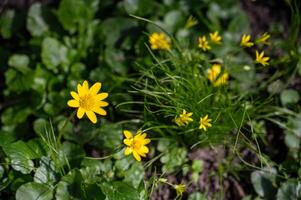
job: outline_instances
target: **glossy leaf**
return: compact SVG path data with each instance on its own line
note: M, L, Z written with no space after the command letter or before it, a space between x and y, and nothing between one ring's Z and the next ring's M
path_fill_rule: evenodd
M53 198L53 192L52 188L48 187L47 185L33 182L30 182L23 185L19 188L18 189L16 193L16 200L52 200Z
M42 7L41 3L37 2L37 3L32 4L29 10L27 18L27 28L33 37L34 36L40 36L47 32L49 28L47 24L43 18L42 13Z

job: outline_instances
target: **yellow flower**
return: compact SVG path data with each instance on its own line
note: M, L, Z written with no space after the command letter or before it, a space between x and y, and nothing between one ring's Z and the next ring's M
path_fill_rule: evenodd
M213 86L218 87L222 85L227 85L228 83L229 76L228 72L224 72L214 83L213 81Z
M209 34L210 38L211 41L217 44L221 44L222 37L220 36L219 35L218 31L216 31L214 32Z
M270 34L266 33L264 33L264 34L257 39L256 39L255 43L260 44L264 44L269 45L268 39L270 38Z
M170 40L165 34L161 33L153 32L155 33L152 33L149 37L149 42L151 45L151 49L156 50L169 50L171 47Z
M255 63L258 63L264 66L269 65L268 60L271 58L267 57L264 57L264 51L263 51L260 53L259 54L257 50L256 53L256 58Z
M95 83L90 89L87 81L84 81L82 85L78 84L77 89L78 93L71 91L71 95L74 99L70 100L67 102L68 106L76 108L78 108L77 113L77 117L80 119L86 114L92 123L96 123L97 122L97 118L95 114L96 113L100 115L104 116L107 114L105 110L101 107L105 107L108 106L108 103L104 101L101 101L108 97L108 93L98 93L101 87L101 83L99 82Z
M249 40L251 40L251 36L249 35L243 34L243 36L242 36L240 45L244 47L250 47L254 45L254 43Z
M229 75L228 72L224 72L221 76L221 65L219 64L213 64L211 68L209 69L208 70L208 78L213 85L213 86L217 87L219 86L228 84Z
M199 47L204 51L212 49L211 48L208 43L207 38L206 40L206 36L201 36L203 37L199 37L198 42L199 42L198 47Z
M126 147L124 154L127 155L131 154L132 153L134 157L137 161L141 161L141 157L145 157L146 155L149 151L148 147L144 146L146 145L149 143L150 143L151 140L146 138L146 133L142 133L142 131L138 131L134 137L133 136L131 132L127 130L124 130L123 133L126 138L126 139L123 140L124 144L125 144L129 147Z
M185 29L188 29L198 24L198 20L193 17L194 16L189 16L189 17L186 22L185 27Z
M174 187L176 191L177 195L176 198L182 197L184 192L185 192L186 188L185 184L182 183L178 185L174 185Z
M194 114L191 112L187 113L185 109L183 109L183 113L181 114L180 115L180 116L175 118L175 123L179 126L184 126L190 124L188 123L194 120L190 117Z
M213 125L210 123L212 120L213 119L209 119L207 114L205 117L201 117L199 122L200 124L199 129L205 129L203 130L207 131L207 127L211 127Z

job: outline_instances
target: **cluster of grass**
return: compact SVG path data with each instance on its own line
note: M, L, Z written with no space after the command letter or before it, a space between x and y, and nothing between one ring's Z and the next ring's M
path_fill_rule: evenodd
M297 199L301 197L300 129L301 125L300 109L301 49L298 45L300 18L297 1L288 1L287 6L291 13L291 25L287 43L281 36L277 23L256 35L252 34L247 16L236 1L165 1L161 3L149 0L123 1L116 2L93 0L61 0L58 5L44 5L36 2L27 10L1 8L0 25L0 69L3 74L0 85L1 89L0 174L0 199L50 199L74 199L139 200L152 198L163 188L168 188L172 191L168 198L197 200L242 198L246 200L257 199ZM199 150L209 155L220 154L218 159L212 158L212 168L208 168L208 160L192 157ZM229 182L241 189L238 196L225 187ZM199 181L205 177L208 182L204 188Z

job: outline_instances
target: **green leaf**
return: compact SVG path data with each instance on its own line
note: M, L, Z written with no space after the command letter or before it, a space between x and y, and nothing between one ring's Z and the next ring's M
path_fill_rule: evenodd
M203 194L199 192L195 192L195 193L190 194L188 200L207 200L207 197Z
M184 148L180 148L175 146L170 149L169 150L165 155L160 158L160 161L164 164L162 168L162 171L168 173L172 173L176 168L181 166L186 160L187 150Z
M105 182L101 184L101 187L104 194L106 195L107 199L108 200L140 200L138 191L132 187L127 184L128 183L121 182L115 181L117 182Z
M279 93L283 90L285 86L284 82L279 79L278 79L267 86L269 87L267 89L269 93L274 93L278 94Z
M83 183L84 181L82 176L79 170L77 169L73 169L73 170L69 172L66 176L65 175L57 185L56 192L56 196L55 194L56 199L65 200L80 200L85 199L85 197L83 189Z
M25 175L13 170L11 170L8 174L8 176L10 180L11 184L10 185L11 190L13 191L17 191L18 188L24 184L30 182L32 182L32 178L30 174L25 174Z
M111 150L115 149L117 146L121 145L123 136L122 133L122 128L120 125L111 123L104 123L100 128L96 130L97 139L96 137L92 144L95 146L101 146Z
M276 170L273 168L262 168L264 169L260 171L258 170L254 171L251 175L251 179L253 186L255 190L258 195L267 199L272 199L275 197L276 191L275 184L276 186Z
M29 10L27 18L27 28L29 32L30 32L32 36L39 36L43 35L43 33L47 32L49 28L47 24L43 18L42 13L42 7L41 3L37 2L37 3L32 4Z
M82 166L86 166L86 168L82 169L81 170L83 176L86 181L88 182L92 181L89 179L90 175L91 175L94 180L91 182L94 183L95 177L95 175L101 173L106 179L111 180L114 176L114 169L112 163L113 162L109 159L103 160L105 161L100 162L97 160L84 159L81 164ZM85 169L88 168L90 169Z
M45 64L47 68L55 72L58 72L58 66L63 65L61 64L66 64L68 63L67 54L67 48L54 38L47 37L43 40L42 45L42 51L41 55L43 63Z
M245 12L240 9L238 9L235 7L232 12L231 22L229 23L228 30L230 33L239 32L250 32L250 22L248 16Z
M31 157L35 159L37 158L40 158L47 154L48 150L49 152L48 146L42 141L43 140L39 138L35 138L31 140L30 139L27 143L27 146L30 148L33 153L34 157Z
M137 26L138 25L136 20L121 17L117 17L115 18L111 18L107 19L101 24L102 32L102 33L105 37L105 44L109 47L113 47L118 48L117 44L118 45L122 45L120 43L127 37L129 36L125 34L129 32L129 30ZM114 26L111 25L114 24Z
M123 173L127 170L128 170L130 166L132 161L133 161L131 157L129 156L125 157L122 155L124 155L122 151L121 151L114 155L115 156L116 156L115 168L122 173Z
M280 95L281 103L285 106L287 106L292 104L296 104L299 100L300 98L298 92L294 90L290 89L286 90L285 90L281 92L281 97Z
M151 0L125 0L120 3L128 13L133 14L140 16L144 16L148 14L152 11L154 2Z
M145 174L144 173L144 169L141 163L137 162L133 162L135 163L129 168L131 169L126 170L124 174L124 181L128 183L129 183L136 188L138 188L143 179Z
M79 22L81 22L84 24L86 23L93 18L93 10L89 7L85 1L81 0L62 0L60 3L59 8L57 12L57 15L59 20L65 29L71 32L75 32L77 28ZM89 2L92 3L94 2Z
M44 135L45 131L46 133L47 127L47 121L45 119L39 118L40 119L36 119L33 124L33 128L36 134L37 133L38 135L42 134L40 135Z
M24 142L22 141L18 141L16 142L11 144L7 146L4 146L3 149L5 153L11 160L12 167L17 171L19 171L24 174L29 174L34 168L34 164L32 160L31 159L37 158L37 157L34 151L30 150L32 149Z
M38 167L35 173L34 178L34 182L40 183L51 184L55 183L57 179L57 173L54 162L49 158L47 157L42 157L40 161L40 167Z
M126 59L123 51L112 48L107 48L105 51L105 56L106 62L112 70L112 71L116 72L120 74L126 74L126 73L128 69L126 63Z
M2 36L4 39L8 39L11 38L13 30L13 23L15 16L15 10L8 10L0 16L0 32Z
M6 132L0 131L0 146L6 146L10 144L16 140L17 140L17 137L14 135L10 133Z
M295 135L300 138L301 136L301 113L299 113L293 118L290 117L287 123L287 132Z
M174 10L169 12L165 15L164 20L165 28L168 30L166 31L172 33L178 29L180 28L178 27L183 27L185 22L185 18L182 12L178 10Z
M199 173L202 171L203 167L203 161L201 160L194 160L192 164L192 178L195 183L196 183L199 177Z
M5 171L2 165L0 165L0 179L1 181L3 176L5 172Z
M297 151L300 147L300 137L299 139L296 135L288 133L288 134L285 135L285 143L288 147L292 149L297 149Z
M46 98L47 93L45 93L46 87L47 87L47 83L50 78L52 75L43 65L42 67L42 63L38 63L35 70L34 83L32 86L32 90L33 89L42 95Z
M85 189L87 196L87 200L105 200L106 198L106 197L103 193L100 187L96 184L89 184Z
M291 179L283 183L279 189L278 188L277 196L277 200L299 200L301 197L301 182L296 180Z
M31 113L32 111L29 107L17 106L19 107L15 106L17 107L10 107L4 111L1 117L1 120L3 124L9 125L13 125L23 123Z
M52 188L51 188L46 185L38 183L33 182L29 182L21 186L16 192L16 200L52 200L53 198L53 192Z
M95 129L95 127L91 126L91 122L89 121L79 121L81 122L77 125L79 126L75 126L70 122L68 122L65 126L64 131L63 129L64 134L64 138L70 141L73 141L78 144L82 145L90 141L94 138L96 134L98 134ZM64 121L66 120L61 120L61 121L58 126L58 127L62 127L64 125ZM76 130L76 132L73 131Z
M59 157L60 161L63 165L66 164L66 159L68 160L71 166L78 166L83 158L84 158L85 154L85 152L81 146L68 142L64 142L60 150L59 151Z
M14 55L13 55L9 58L8 65L15 68L17 70L23 74L25 74L31 70L28 67L30 61L28 56L26 55L20 54L16 54Z
M8 69L5 73L5 82L8 88L11 92L14 92L21 93L21 92L30 90L33 84L34 78L34 73L30 70L24 74L23 74L19 72L14 69Z

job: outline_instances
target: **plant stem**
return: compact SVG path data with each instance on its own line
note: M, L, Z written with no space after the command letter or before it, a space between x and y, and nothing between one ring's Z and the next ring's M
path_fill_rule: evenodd
M75 110L65 121L62 127L59 131L59 133L57 139L57 145L58 143L60 147L61 142L62 134L63 136L63 131L69 121L72 121L70 120L74 117L75 113Z

